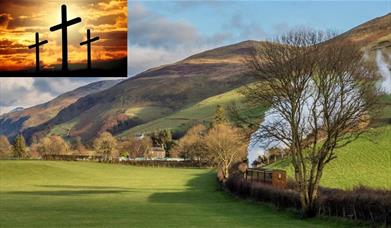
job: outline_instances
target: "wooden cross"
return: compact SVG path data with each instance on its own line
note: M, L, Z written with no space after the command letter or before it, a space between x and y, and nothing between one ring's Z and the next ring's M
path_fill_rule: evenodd
M50 31L52 32L61 29L62 31L62 70L64 71L68 71L68 49L67 45L68 41L67 34L67 27L78 23L82 21L80 17L75 18L71 20L67 21L67 14L66 5L62 5L61 8L61 13L62 19L60 24L50 27Z
M88 70L91 70L91 43L96 41L99 40L99 37L95 37L91 39L90 36L90 29L87 29L87 40L80 43L81 47L83 45L87 45L87 60Z
M36 48L36 72L39 72L40 66L39 50L40 46L45 44L49 42L46 40L39 42L39 34L37 31L35 34L35 44L33 45L28 46L29 49Z

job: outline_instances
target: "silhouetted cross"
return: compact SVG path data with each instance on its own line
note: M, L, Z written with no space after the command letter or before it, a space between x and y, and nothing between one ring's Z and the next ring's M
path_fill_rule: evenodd
M68 71L68 59L67 36L67 27L68 27L77 23L81 22L81 18L79 17L75 18L71 20L67 21L67 14L66 5L62 5L61 8L61 14L62 18L61 23L50 28L51 33L52 32L61 29L62 31L62 70L64 71Z
M36 48L36 72L39 72L40 66L39 50L40 46L45 44L49 42L46 40L39 42L39 34L37 31L35 34L35 44L33 45L28 46L29 49Z
M90 36L90 29L87 29L87 40L80 43L81 47L83 45L87 45L87 60L88 70L92 69L91 68L91 43L96 41L99 40L99 37L95 37L91 39Z

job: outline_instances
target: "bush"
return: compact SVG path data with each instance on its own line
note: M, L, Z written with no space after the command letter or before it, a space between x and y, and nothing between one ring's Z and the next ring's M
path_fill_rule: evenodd
M320 188L319 197L317 208L318 215L327 216L334 216L357 220L367 221L373 224L381 224L387 227L391 225L391 191L370 189L362 186L349 190L345 190L324 188ZM243 175L232 175L225 184L225 187L231 192L243 198L251 198L257 201L268 202L273 204L278 208L294 208L300 211L300 202L299 193L292 188L296 185L290 182L287 189L280 189L267 184L257 182L251 183L244 178Z
M244 198L251 198L257 201L265 202L269 202L273 203L276 207L280 209L289 208L293 208L300 209L300 200L298 192L291 189L283 189L277 188L265 183L257 182L252 183L246 180L240 175L233 175L226 183L226 187L232 192Z
M385 224L385 226L391 225L391 191L371 189L361 186L360 186L348 191L337 189L331 189L323 188L320 190L319 207L319 214L329 216L334 216L369 221L373 223L378 223Z

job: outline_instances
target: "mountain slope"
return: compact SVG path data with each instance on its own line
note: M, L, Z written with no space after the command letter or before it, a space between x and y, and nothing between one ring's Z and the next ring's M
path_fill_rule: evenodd
M80 87L72 91L63 94L59 96L48 102L41 104L25 109L20 109L4 114L0 116L0 134L4 134L10 137L12 137L19 132L27 128L36 126L41 124L49 120L58 114L58 112L76 101L80 98L93 93L107 89L119 82L118 80L106 80L92 83L85 86Z
M55 117L45 123L24 131L25 137L30 138L34 135L38 136L45 135L52 131L57 131L61 128L66 129L67 135L71 137L78 136L85 140L90 140L101 132L108 130L117 135L127 130L173 114L210 97L218 95L252 82L254 78L249 74L249 70L243 60L254 52L261 43L256 41L246 41L240 43L218 48L198 54L192 56L176 63L150 69L122 82L111 88L82 98L73 104L59 112ZM374 64L374 55L379 48L387 54L391 47L383 44L391 39L391 14L366 22L328 42L339 42L341 38L346 38L359 43Z
M89 140L101 132L107 130L117 133L132 127L164 116L179 110L187 105L195 103L207 98L231 90L250 82L254 79L247 75L248 69L243 60L254 50L254 41L246 41L241 43L205 52L176 63L151 69L124 81L104 91L83 97L73 104L59 112L57 116L42 125L28 129L24 133L28 139L35 135L45 135L58 125L62 125L71 122L69 133L70 137L79 136L85 140ZM226 54L233 56L232 61L220 57L221 50L228 50ZM212 53L219 57L208 57L208 61L203 60Z

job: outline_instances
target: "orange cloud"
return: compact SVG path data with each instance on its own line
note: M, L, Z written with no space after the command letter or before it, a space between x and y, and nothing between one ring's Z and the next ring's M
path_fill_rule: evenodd
M61 4L67 4L68 20L77 17L82 17L82 22L78 24L68 27L68 58L70 64L77 64L86 62L86 47L78 44L86 38L86 30L91 29L92 36L100 36L100 41L92 43L92 55L93 61L104 61L120 59L127 56L127 0L70 0L62 2L42 0L38 1L18 0L12 0L14 1L0 2L0 71L9 71L33 68L35 65L35 50L26 48L35 42L35 32L39 32L40 36L40 40L48 40L48 44L41 46L40 53L42 64L45 68L51 68L55 65L61 64L61 31L50 32L49 28L61 22Z

